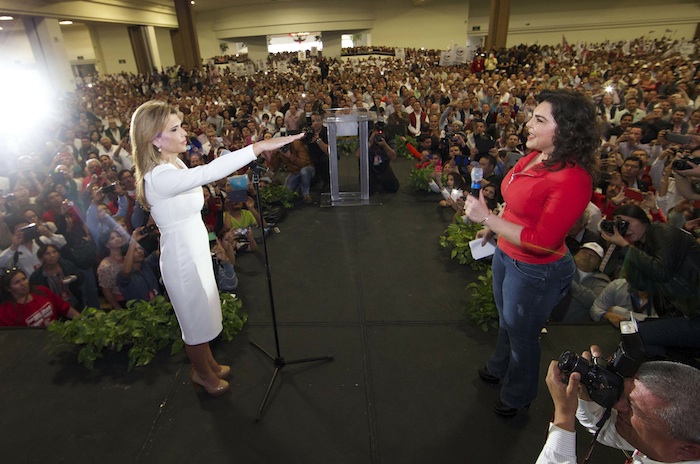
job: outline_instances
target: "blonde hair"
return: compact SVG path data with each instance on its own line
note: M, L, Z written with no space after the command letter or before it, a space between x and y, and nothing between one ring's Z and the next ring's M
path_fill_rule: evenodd
M153 145L153 141L164 129L170 114L177 114L176 110L163 101L151 100L138 107L132 116L131 122L130 133L132 144L132 151L135 167L134 175L136 186L136 199L147 211L151 208L146 198L145 193L144 176L161 162L160 154Z

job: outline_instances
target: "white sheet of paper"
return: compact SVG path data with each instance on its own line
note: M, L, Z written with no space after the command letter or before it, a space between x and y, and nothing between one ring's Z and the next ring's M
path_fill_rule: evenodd
M491 256L495 253L496 245L495 240L491 239L483 246L482 245L483 238L479 238L469 242L469 244L472 256L476 261L485 257Z

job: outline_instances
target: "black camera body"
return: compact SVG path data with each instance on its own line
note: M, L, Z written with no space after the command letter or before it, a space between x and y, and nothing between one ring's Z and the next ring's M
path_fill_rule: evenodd
M153 224L146 225L142 230L143 233L146 234L155 234L157 231L158 230L156 224L153 223Z
M114 184L107 185L101 188L100 190L103 194L107 195L115 192L116 190L116 183L112 183Z
M304 140L308 145L308 143L312 143L316 135L314 130L313 127L308 126L304 128L304 132L305 136L304 135Z
M700 158L684 158L676 159L672 164L672 169L678 171L687 170L693 168L687 162L691 162L696 165L700 165Z
M385 139L383 132L383 131L380 130L379 132L378 130L373 139L373 143L378 144L384 141Z
M578 372L581 377L581 382L586 388L592 400L605 408L611 408L619 399L624 390L624 379L633 377L641 364L646 360L646 352L637 330L636 321L621 321L620 326L622 340L612 358L605 366L594 361L593 363L571 351L566 351L561 354L558 361L558 367L567 377L574 372Z
M600 231L612 235L614 234L614 230L616 227L621 236L625 235L629 226L629 222L621 219L622 218L618 218L614 220L603 220L599 223L599 227Z
M66 177L64 173L59 171L50 174L51 179L52 183L57 184L65 184L66 182Z
M32 223L19 229L17 229L23 233L23 239L25 242L39 238L40 234L38 230L38 227L36 223Z

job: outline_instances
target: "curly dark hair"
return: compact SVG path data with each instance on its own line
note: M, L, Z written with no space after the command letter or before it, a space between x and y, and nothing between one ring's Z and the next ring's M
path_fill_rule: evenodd
M553 118L557 124L553 141L554 151L543 163L548 169L559 170L569 166L578 165L585 169L594 179L597 175L595 155L601 142L601 128L593 101L583 93L567 90L558 90L556 91L543 91L537 97L538 103L547 102L551 105Z

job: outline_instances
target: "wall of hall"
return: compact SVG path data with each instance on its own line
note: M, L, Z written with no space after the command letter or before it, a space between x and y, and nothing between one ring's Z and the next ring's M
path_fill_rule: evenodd
M428 3L424 6L409 7L406 1L396 0L390 1L377 2L374 10L376 14L374 26L371 31L371 45L401 47L436 49L447 49L451 42L457 45L466 45L470 10L470 6L479 1L451 0L445 0ZM481 1L486 4L490 2Z
M466 44L467 37L484 36L488 31L489 1L447 0L435 0L422 6L414 6L412 0L391 0L359 1L349 10L345 3L310 0L295 5L293 9L286 3L266 5L265 14L261 14L257 5L241 6L233 10L225 8L196 14L196 24L202 58L207 58L220 54L219 45L222 39L255 35L276 34L307 30L335 30L339 27L344 27L343 33L369 33L371 45L417 47L445 49L451 42L460 45ZM563 4L558 0L529 0L525 2L512 1L507 45L511 46L523 43L560 44L563 34L571 44L579 41L594 42L627 40L639 37L659 38L665 35L676 39L693 37L700 18L700 3L696 0L666 0L661 9L659 0L619 0L614 3L604 0L590 0ZM471 31L474 26L479 26L481 31Z
M165 68L175 66L176 62L175 61L174 51L170 33L170 29L164 28L155 28L156 40L161 61L161 65Z
M605 0L588 0L584 2L568 2L564 4L556 0L528 0L528 2L512 2L507 47L524 44L556 45L561 43L563 34L569 43L583 42L624 41L644 36L652 39L666 36L675 39L693 39L700 18L700 3L696 0L669 0L662 2L655 0L627 0L612 2ZM488 31L489 19L489 2L470 2L470 34L483 35ZM480 26L481 32L471 32L472 26Z
M82 56L82 60L95 60L96 56L89 30L85 25L80 24L62 28L62 33L67 53L69 60L73 63L78 60L78 56Z
M289 3L267 4L263 15L258 5L240 6L234 10L225 8L209 12L197 13L195 20L201 55L204 59L220 54L219 44L223 39L234 38L238 41L245 41L245 37L306 31L332 30L344 33L371 32L371 44L378 45L435 48L446 48L451 41L461 44L466 44L467 22L470 2L465 0L437 0L422 7L414 7L411 0L361 0L353 2L330 2L322 0L310 0L296 3L292 9Z
M136 63L126 25L112 24L102 24L95 30L100 44L94 45L101 47L104 60L103 66L106 74L117 74L122 72L133 73L138 72ZM119 60L124 60L124 63L120 63Z

